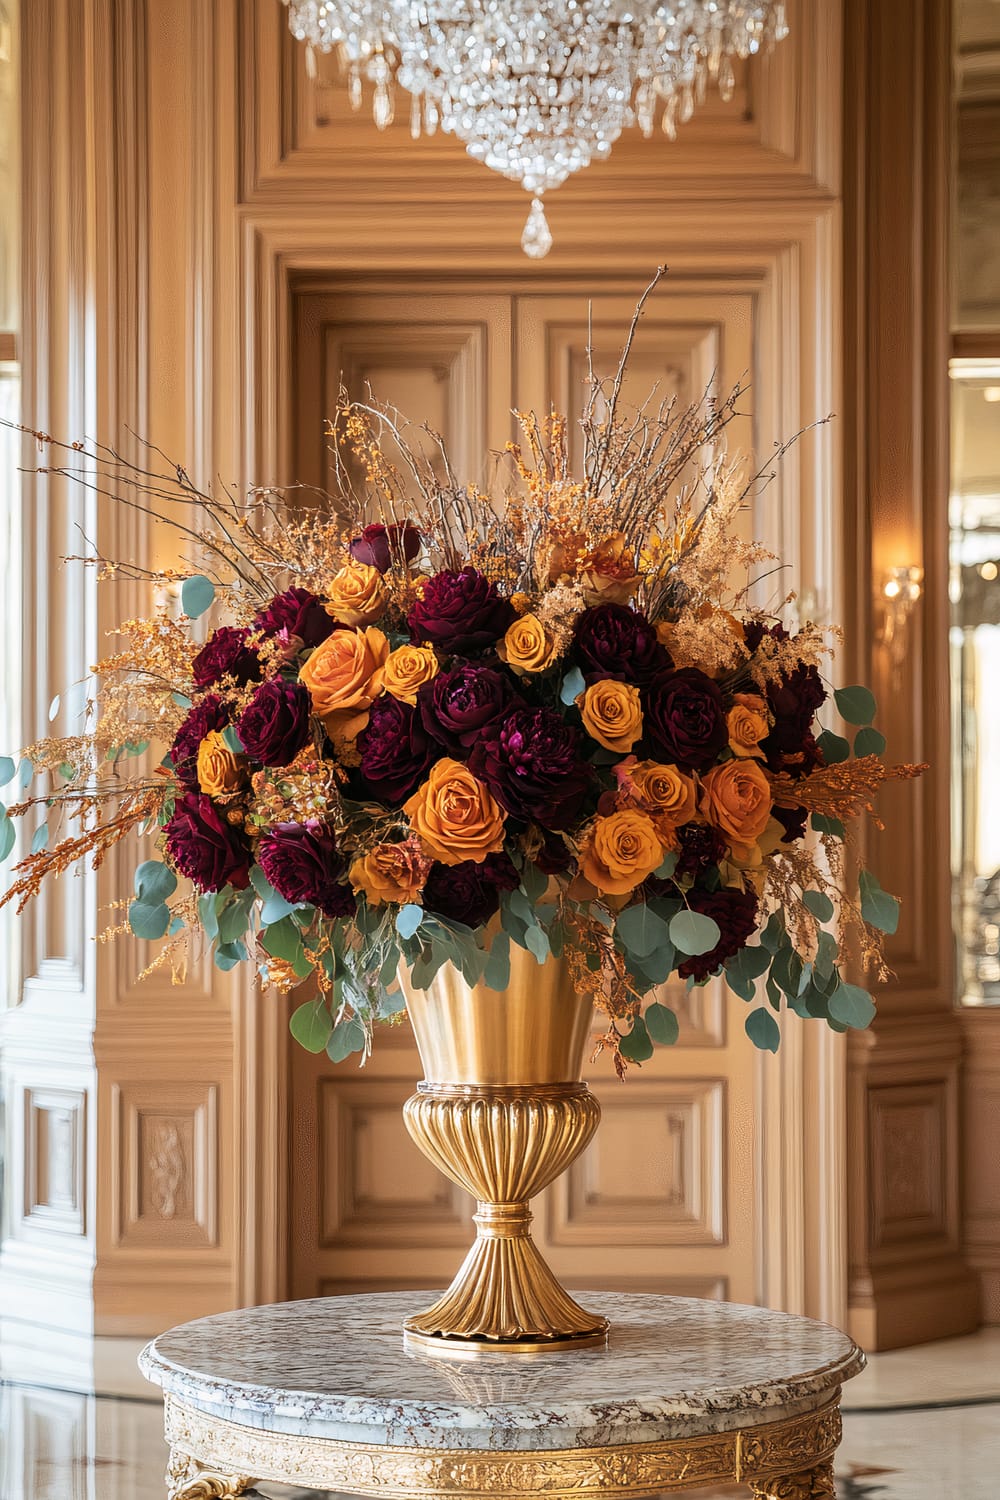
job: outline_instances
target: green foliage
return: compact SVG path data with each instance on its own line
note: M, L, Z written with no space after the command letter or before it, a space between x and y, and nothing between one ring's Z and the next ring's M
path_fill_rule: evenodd
M14 779L17 771L17 767L15 761L10 757L4 756L0 758L0 787L4 786Z
M396 931L405 939L412 938L420 927L424 917L423 909L419 906L414 904L407 904L401 908L396 917Z
M761 1007L749 1012L745 1022L745 1033L758 1049L776 1053L780 1044L780 1028L768 1010Z
M254 890L262 903L260 918L262 926L268 926L294 911L294 906L276 892L270 884L259 865L254 865L250 872L250 879Z
M135 900L129 907L129 926L134 935L140 939L150 941L157 940L165 936L170 924L170 912L166 904L148 905Z
M631 1031L621 1039L619 1049L623 1057L632 1062L640 1063L647 1060L653 1056L654 1048L645 1024L642 1018L637 1016L633 1021Z
M850 755L850 745L848 740L825 729L818 737L817 744L827 764L836 764L847 760Z
M875 1017L876 1009L870 994L859 987L841 982L830 996L828 1002L828 1014L831 1019L853 1029L865 1029Z
M135 900L130 903L128 918L130 928L135 936L143 940L152 941L160 939L167 934L171 921L171 914L166 903L177 889L177 878L167 865L157 860L149 860L139 865L135 872L134 883Z
M899 902L895 897L881 889L877 877L868 869L861 871L859 879L862 915L866 921L888 935L893 935L897 931L899 915Z
M855 737L854 744L854 755L859 758L871 755L881 756L886 750L886 740L884 735L879 731L869 726L860 729Z
M568 673L563 678L560 690L560 700L566 707L573 707L578 697L584 692L586 685L582 672L578 667L572 667Z
M364 1025L356 1015L339 1022L333 1029L326 1044L326 1051L331 1061L337 1063L343 1061L354 1052L364 1051L366 1046L366 1035Z
M30 848L32 854L36 854L46 849L48 845L50 832L48 822L43 822L38 826L32 838Z
M653 1002L647 1007L643 1018L647 1032L653 1041L661 1045L672 1045L678 1040L679 1026L677 1016L670 1008L658 1002Z
M222 731L222 739L227 748L234 754L241 754L245 752L245 747L235 726L229 723Z
M833 901L823 892L815 890L805 890L802 897L803 903L813 916L821 923L827 922L833 917L834 911Z
M812 813L810 819L811 826L816 831L822 834L828 834L843 840L845 836L845 827L841 820L816 813Z
M317 1054L325 1050L334 1028L333 1020L325 1003L321 996L300 1005L292 1014L289 1020L289 1028L293 1038L309 1052Z
M615 929L616 943L628 955L642 959L651 955L671 940L671 933L667 923L642 901L624 909L619 915Z
M703 914L688 910L681 910L674 915L669 924L669 936L676 949L689 956L697 956L711 951L719 942L721 933L717 923L711 918Z
M837 709L841 716L847 723L858 726L865 726L870 724L874 718L877 710L876 700L870 690L861 684L847 687L835 689L834 698Z
M184 614L193 619L200 618L211 606L215 597L215 587L211 580L200 574L184 580L181 590L181 604Z
M10 854L14 847L16 840L16 832L15 827L5 808L0 808L0 862L4 861Z

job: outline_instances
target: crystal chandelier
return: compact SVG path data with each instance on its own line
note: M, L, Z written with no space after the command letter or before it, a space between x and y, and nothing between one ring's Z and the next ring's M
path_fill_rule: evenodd
M729 99L735 86L734 58L744 59L786 36L785 4L770 0L567 0L392 0L368 5L345 0L287 0L291 33L312 49L340 51L353 107L361 107L365 81L373 86L373 118L380 130L393 121L397 85L409 93L412 137L442 129L457 136L476 160L518 182L534 197L521 243L528 256L544 257L552 243L541 194L562 184L570 174L608 156L623 129L636 123L648 138L658 123L670 140L704 96L709 77L717 81L722 98Z

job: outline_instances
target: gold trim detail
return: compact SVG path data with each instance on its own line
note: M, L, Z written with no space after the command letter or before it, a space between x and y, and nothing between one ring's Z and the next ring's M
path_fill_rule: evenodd
M476 1239L450 1287L429 1309L405 1321L408 1340L423 1349L470 1355L495 1350L531 1352L547 1345L593 1345L606 1339L608 1320L585 1311L563 1290L531 1239L529 1199L555 1179L589 1143L600 1121L600 1105L584 1083L524 1087L421 1086L404 1107L405 1126L418 1147L444 1174L477 1198Z
M745 1430L661 1442L553 1451L439 1450L357 1444L246 1427L204 1412L171 1395L165 1398L165 1429L172 1452L194 1466L188 1479L170 1491L170 1500L206 1500L241 1495L252 1481L221 1476L252 1473L264 1480L406 1500L503 1494L509 1500L572 1500L598 1493L606 1500L736 1481L750 1482L759 1500L830 1500L831 1461L840 1435L839 1400L815 1412ZM205 1482L228 1484L229 1489L196 1488Z
M235 1500L246 1493L255 1481L251 1477L241 1474L224 1474L203 1466L187 1452L171 1444L165 1478L168 1492L168 1500Z

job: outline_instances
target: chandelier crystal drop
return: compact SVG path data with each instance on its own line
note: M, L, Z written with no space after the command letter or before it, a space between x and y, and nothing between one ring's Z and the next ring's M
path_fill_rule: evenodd
M553 243L541 197L593 161L607 158L623 129L636 123L648 138L659 124L670 140L703 98L710 77L727 100L735 89L734 61L756 54L787 35L784 3L769 0L635 0L420 0L386 0L373 6L344 0L287 0L291 33L312 50L339 51L353 108L360 108L366 83L372 86L373 119L380 130L395 119L398 87L410 94L410 130L415 139L441 129L463 141L470 156L519 183L534 198L521 243L528 256L543 257Z

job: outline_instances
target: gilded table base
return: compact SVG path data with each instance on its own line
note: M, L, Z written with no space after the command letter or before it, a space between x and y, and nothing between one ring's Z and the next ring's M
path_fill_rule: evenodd
M166 1397L165 1431L172 1450L167 1479L170 1500L230 1500L247 1492L257 1479L401 1500L502 1495L512 1500L566 1500L592 1494L612 1499L736 1482L748 1484L757 1500L833 1500L832 1460L842 1432L838 1400L814 1412L746 1430L659 1442L553 1451L445 1450L367 1445L267 1431L216 1418L171 1395Z

